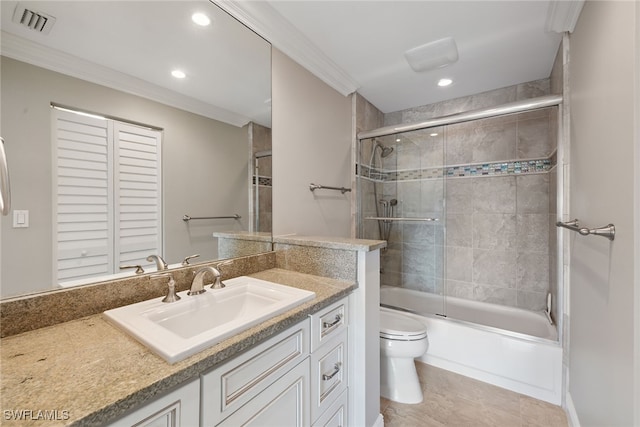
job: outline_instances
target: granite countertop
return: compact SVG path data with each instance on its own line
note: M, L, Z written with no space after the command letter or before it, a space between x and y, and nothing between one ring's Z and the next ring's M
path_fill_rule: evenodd
M326 278L280 269L270 269L249 276L316 292L316 298L294 309L273 318L182 361L171 365L120 330L108 323L101 314L94 315L0 339L0 363L2 424L19 426L102 425L163 394L173 388L296 323L313 313L349 294L357 285L352 282ZM13 419L20 410L26 419L18 420Z
M213 237L234 239L241 240L261 241L266 242L271 242L272 238L271 232L259 232L237 231L223 231L221 232L213 232L212 235Z
M386 247L388 242L381 240L374 240L321 236L312 236L296 235L292 235L273 236L273 243L289 244L294 245L302 245L310 247L318 247L331 249L363 251L368 252Z

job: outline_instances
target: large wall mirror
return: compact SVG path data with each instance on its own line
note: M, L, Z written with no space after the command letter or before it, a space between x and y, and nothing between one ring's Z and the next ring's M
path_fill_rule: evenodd
M169 265L179 265L186 256L200 254L192 263L224 258L215 235L228 233L270 235L271 87L271 45L209 1L1 1L1 113L0 130L8 157L12 192L12 212L1 219L0 297L5 298L113 278L94 266L108 264L111 275L136 274L133 270L120 271L122 264L141 264L147 273L153 271L156 263L146 260L147 255L161 255ZM151 163L158 179L141 178L138 188L121 184ZM139 244L151 222L155 221L157 248ZM111 256L93 252L99 246L110 246ZM70 174L63 168L75 164L75 172ZM154 142L142 148L150 133ZM74 275L64 275L65 268L75 269ZM195 219L185 221L185 214Z

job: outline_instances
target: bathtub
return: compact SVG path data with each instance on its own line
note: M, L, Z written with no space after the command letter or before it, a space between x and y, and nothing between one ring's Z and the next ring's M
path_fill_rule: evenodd
M427 325L429 344L428 350L419 360L426 363L558 405L562 402L562 352L555 327L549 323L544 314L520 309L450 297L446 298L446 317L430 313L442 312L443 302L441 296L395 287L380 287L380 305L402 311Z

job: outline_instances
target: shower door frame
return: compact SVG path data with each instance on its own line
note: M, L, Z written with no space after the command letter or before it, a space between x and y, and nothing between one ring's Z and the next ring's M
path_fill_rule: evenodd
M556 216L564 220L568 214L564 196L568 185L567 178L564 169L565 160L568 155L568 150L564 143L566 137L563 122L564 115L562 95L549 95L545 96L518 101L498 106L454 114L447 116L429 119L418 123L388 126L368 131L357 133L356 142L359 157L362 140L393 135L418 130L494 117L526 112L549 107L557 107L557 164L556 201L557 207ZM557 301L554 301L556 318L554 319L557 327L560 343L563 339L563 317L566 286L563 266L566 255L564 250L563 233L556 232L557 239L556 246L557 261L556 270ZM360 235L362 228L362 199L359 184L356 207L357 229ZM443 305L446 299L443 284ZM356 175L358 185L362 178ZM446 315L446 306L443 306L443 314ZM443 272L443 282L447 273ZM446 240L446 229L443 236ZM443 263L446 261L443 253ZM443 212L443 217L447 216Z

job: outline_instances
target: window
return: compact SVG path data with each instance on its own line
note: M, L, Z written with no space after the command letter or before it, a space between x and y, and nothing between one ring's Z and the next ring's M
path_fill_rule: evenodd
M145 258L149 255L162 253L161 176L161 131L110 119L84 115L65 110L53 109L54 133L54 209L56 213L54 248L57 283L90 278L120 272L120 265L149 265Z

